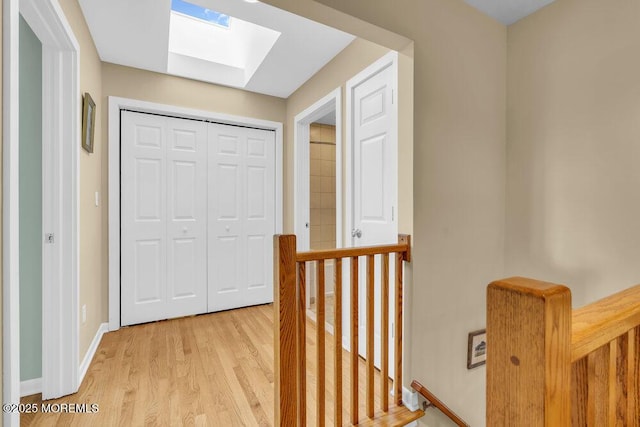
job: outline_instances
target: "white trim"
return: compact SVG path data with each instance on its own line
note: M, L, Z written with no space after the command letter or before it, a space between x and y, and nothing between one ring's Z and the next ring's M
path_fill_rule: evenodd
M413 390L403 386L402 391L402 401L405 407L411 411L414 412L420 409L419 404L419 397L417 392Z
M345 189L345 200L349 202L345 204L345 217L344 238L345 246L352 242L350 231L353 227L353 178L352 174L353 170L353 127L352 123L353 115L353 92L356 86L360 84L375 74L388 67L392 69L393 90L396 95L395 101L392 105L392 128L397 136L398 124L398 53L395 51L391 51L373 63L365 69L350 79L346 84L346 141L345 178L346 182ZM394 221L397 231L398 227L398 189L396 188L395 199L394 201L395 211ZM396 136L396 159L390 160L397 163L397 155L399 142ZM396 178L396 186L399 184ZM396 166L396 176L398 171Z
M3 5L3 206L3 354L3 403L19 404L20 397L19 280L19 156L19 48L18 44L19 34L19 0L4 0ZM3 422L5 426L19 426L20 420L19 413L3 413Z
M283 225L283 124L278 122L174 106L118 97L109 97L109 122L108 135L109 159L109 180L108 184L109 208L109 330L114 331L120 329L120 110L125 109L149 113L164 114L179 117L214 121L219 123L248 126L275 131L276 154L275 158L276 184L276 191L275 234L282 233Z
M82 383L95 354L96 353L102 338L105 333L109 331L109 327L108 323L101 323L84 357L79 369L79 384L83 384Z
M78 388L78 354L79 330L78 311L79 289L79 202L79 154L80 132L79 45L57 0L21 0L20 12L42 43L43 55L43 191L43 233L54 233L55 244L43 245L43 264L42 299L48 303L43 305L42 352L42 399L51 399L76 392Z
M342 106L341 102L342 94L340 86L295 116L294 122L294 233L298 236L297 247L299 251L310 250L309 231L305 225L310 222L309 200L309 150L309 125L334 110L336 117L336 248L344 247L342 236Z
M78 152L80 132L78 122L80 112L79 93L79 46L57 0L10 0L4 2L3 17L4 62L3 71L4 96L3 163L3 238L4 354L3 379L4 403L18 403L20 394L19 365L19 187L18 179L19 115L19 14L23 16L43 44L43 181L50 185L48 198L43 198L43 224L45 232L55 232L57 243L43 250L43 300L48 302L43 305L43 365L42 390L44 398L57 397L77 391L79 326L78 321L78 173L79 169ZM6 426L19 425L19 414L5 413L3 420Z
M42 378L40 377L34 379L22 381L20 384L20 389L21 397L28 396L41 393L42 389Z
M294 117L294 208L294 233L297 237L297 251L305 251L310 249L310 229L306 226L310 221L310 124L335 110L336 124L336 224L336 247L343 247L342 232L342 113L342 88L338 87ZM309 308L311 293L308 288L306 295L306 307ZM307 270L307 286L311 285L309 269Z

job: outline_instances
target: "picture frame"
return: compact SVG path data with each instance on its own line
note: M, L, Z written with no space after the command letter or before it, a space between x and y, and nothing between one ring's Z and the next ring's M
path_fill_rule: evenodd
M95 118L96 112L96 105L89 93L87 91L83 97L82 131L81 138L82 136L82 147L89 153L93 153L94 149Z
M485 364L486 360L487 343L486 336L486 329L481 329L469 333L468 338L468 346L467 369L472 369Z

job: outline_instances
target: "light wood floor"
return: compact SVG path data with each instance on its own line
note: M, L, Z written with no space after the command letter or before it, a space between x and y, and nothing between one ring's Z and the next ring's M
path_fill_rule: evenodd
M272 304L224 312L134 326L105 334L78 393L45 403L99 404L99 412L92 414L23 414L21 426L30 426L272 426L274 413L273 310ZM308 342L307 409L309 425L315 425L315 391L316 367L312 362L315 358L315 324L308 322ZM384 423L376 424L367 419L364 407L359 410L362 425L402 425L421 416L421 412L413 414L403 407L393 407ZM333 375L331 338L327 336L327 368L325 372L327 383L327 425L333 425ZM364 396L365 365L362 361L360 368L360 396ZM41 403L41 394L22 398L22 403ZM349 354L343 351L344 378L348 378ZM349 396L349 381L345 381L344 396ZM349 420L349 413L343 412L345 423ZM344 406L349 406L345 399Z
M333 327L335 319L334 299L334 295L327 295L325 298L325 316L326 324ZM310 305L309 310L313 320L315 320L316 312L317 308L314 300Z

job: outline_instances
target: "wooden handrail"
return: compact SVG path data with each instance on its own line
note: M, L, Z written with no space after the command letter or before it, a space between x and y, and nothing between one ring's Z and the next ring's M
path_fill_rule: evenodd
M298 252L296 256L296 261L299 262L326 260L341 258L347 258L363 256L396 253L403 253L403 261L411 262L411 257L410 244L408 235L399 235L399 242L395 244L361 247L356 247Z
M437 408L457 425L461 427L469 427L469 424L467 423L454 412L418 381L414 380L411 384L412 388L430 402L430 404Z
M640 325L640 285L635 286L573 311L572 322L572 342L571 357L573 363L606 344L633 328Z

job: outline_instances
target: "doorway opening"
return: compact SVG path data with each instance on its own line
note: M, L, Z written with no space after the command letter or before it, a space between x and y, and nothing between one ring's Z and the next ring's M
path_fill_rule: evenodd
M299 251L330 249L343 247L342 229L342 129L341 88L337 88L296 116L294 131L295 172L294 177L295 210L294 227ZM315 320L315 264L310 264L307 270L307 281L306 304L309 316ZM331 297L333 290L333 265L328 261L325 265L325 277L328 278L325 291ZM331 320L327 325L327 329L332 330ZM333 319L333 315L326 318Z

